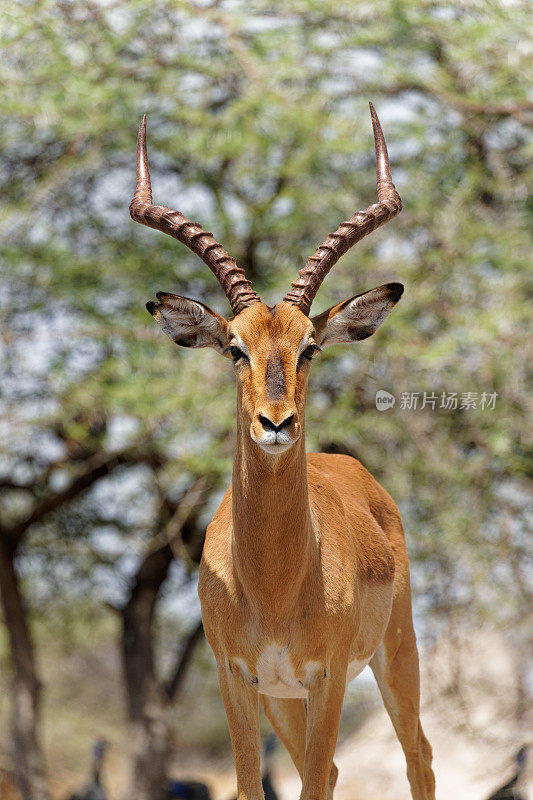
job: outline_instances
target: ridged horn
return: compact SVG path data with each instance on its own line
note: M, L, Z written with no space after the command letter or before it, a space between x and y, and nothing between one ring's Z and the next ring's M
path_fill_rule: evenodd
M379 120L372 103L369 103L375 142L378 202L361 211L356 212L348 221L343 222L335 232L330 234L299 272L298 278L292 283L292 287L282 300L295 303L307 316L319 288L328 273L342 255L365 236L390 220L400 212L402 207L401 200L392 181L386 144Z
M161 205L153 205L151 184L148 164L146 140L146 114L140 124L137 143L137 176L136 189L129 208L130 214L133 220L167 234L184 244L204 261L217 278L227 297L235 315L252 303L261 301L259 297L252 288L245 276L244 270L237 266L236 262L214 238L211 232L204 231L200 224L189 220L180 212Z

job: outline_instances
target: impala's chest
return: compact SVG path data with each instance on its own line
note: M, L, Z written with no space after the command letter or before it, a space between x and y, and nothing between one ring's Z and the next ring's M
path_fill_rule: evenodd
M308 698L310 684L326 670L325 664L319 660L306 660L297 662L292 655L288 646L271 643L263 648L254 666L242 657L235 657L229 660L233 670L238 669L246 682L254 686L259 693L280 698ZM350 681L364 669L370 659L353 659L348 666L346 677L346 684Z
M319 660L297 660L291 652L289 646L272 643L263 646L254 666L242 657L236 657L230 660L241 672L245 680L255 686L258 692L275 697L296 698L304 698L308 696L309 686L320 670L325 669Z

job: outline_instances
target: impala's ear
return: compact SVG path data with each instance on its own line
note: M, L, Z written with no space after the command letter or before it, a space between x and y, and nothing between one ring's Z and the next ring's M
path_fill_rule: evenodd
M146 308L160 325L165 333L179 346L196 348L203 347L212 347L221 353L227 347L227 328L228 322L218 314L200 302L176 295L159 291L156 295L159 302L155 303L151 301L146 304Z
M362 340L373 334L386 318L403 293L403 285L398 283L389 283L347 300L331 308L312 319L315 328L317 345L323 346L338 343L346 343Z

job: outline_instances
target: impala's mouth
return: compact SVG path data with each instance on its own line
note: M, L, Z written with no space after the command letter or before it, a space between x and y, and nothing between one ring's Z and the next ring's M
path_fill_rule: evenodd
M266 442L258 442L259 446L267 453L277 455L282 453L289 449L295 442L291 440L292 441L286 442L274 442L270 443Z
M289 435L287 431L283 430L278 432L270 431L263 434L260 438L254 435L253 429L251 432L251 437L266 453L277 455L282 453L291 447L299 439L299 434L294 438Z

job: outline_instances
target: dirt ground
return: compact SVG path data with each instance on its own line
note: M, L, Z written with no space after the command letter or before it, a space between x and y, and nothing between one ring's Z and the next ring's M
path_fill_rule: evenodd
M516 652L512 655L501 636L486 630L454 631L422 658L422 724L433 748L438 800L483 800L515 773L514 755L523 744L530 744L530 757L522 791L524 797L533 800L533 729L531 711L521 700L524 688L518 676ZM340 770L335 796L337 800L410 800L403 755L368 669L351 686L368 700L368 710L356 726L347 714L335 759ZM63 717L56 712L53 726L48 726L49 745L50 783L54 800L64 800L80 783L86 772L91 732L70 752L65 745L70 735L70 714ZM171 770L172 777L199 780L208 784L214 800L231 800L236 794L235 775L231 757L217 760L206 758L201 749L190 747L184 734L183 745L178 748ZM102 778L110 800L123 798L129 770L127 731L116 705L116 724L107 732L111 743ZM284 748L279 745L274 761L273 781L280 800L297 800L302 784ZM7 793L9 781L0 781L0 800L15 800L15 795ZM102 692L109 703L113 696L113 684L102 681ZM220 702L218 694L209 700L210 708ZM116 664L109 664L109 675L116 675Z

